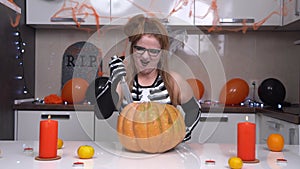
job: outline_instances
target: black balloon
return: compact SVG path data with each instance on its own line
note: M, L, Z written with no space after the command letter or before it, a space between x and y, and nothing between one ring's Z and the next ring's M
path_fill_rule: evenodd
M285 98L286 92L284 85L277 79L273 78L267 78L269 79L265 79L260 85L258 89L258 95L261 101L266 104L277 108L278 106L278 104L283 104Z

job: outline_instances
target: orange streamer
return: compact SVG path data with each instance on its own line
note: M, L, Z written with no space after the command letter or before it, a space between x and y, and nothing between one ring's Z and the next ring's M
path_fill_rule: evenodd
M10 22L11 26L15 28L16 27L19 25L21 17L21 14L17 14L17 15L14 22L13 20L10 16Z
M100 16L97 12L95 8L91 5L88 4L86 0L80 4L80 3L75 0L65 0L62 6L51 18L60 18L60 16L58 16L64 12L70 12L69 16L70 15L75 23L76 23L77 28L80 28L81 24L82 23L78 20L78 16L83 16L83 20L84 19L88 17L91 16L95 17L96 24L96 28L97 30L100 29L100 19L103 18L110 18L106 16ZM85 30L89 30L91 29L85 28Z
M62 7L50 18L60 18L63 12L69 12L68 14L73 20L76 24L77 28L89 31L92 31L87 28L81 28L81 23L79 19L78 21L78 16L82 16L84 19L92 15L95 19L96 25L96 29L99 30L101 22L100 22L102 18L119 18L116 16L100 16L92 5L90 5L88 0L81 2L76 1L78 0L64 0ZM286 16L288 11L286 5L292 2L292 0L286 0L281 9L272 12L266 17L258 22L257 22L250 26L243 22L241 27L237 28L229 29L225 29L219 26L219 16L218 9L217 0L212 0L210 6L206 12L203 16L194 16L197 18L203 19L208 16L209 12L213 12L213 17L212 26L206 30L209 32L216 32L224 30L227 31L232 31L236 32L241 31L245 34L250 27L254 30L258 30L260 26L261 26L269 19L274 15L281 15ZM171 11L169 12L168 17L172 15L180 10L185 6L189 4L190 0L177 0L174 5ZM126 0L135 6L143 12L150 16L155 17L155 13L148 10L144 7L136 3L132 0ZM16 27L19 23L20 19L20 15L18 15L15 21L11 21L11 26ZM188 14L189 17L192 17L193 13L192 8L195 2L194 0L190 5L190 10ZM14 0L7 0L10 2L14 3ZM154 2L152 0L150 5L152 6Z
M231 31L236 32L241 31L244 33L246 33L250 26L245 23L247 22L243 21L242 26L238 28L227 29L221 28L223 27L218 26L219 22L219 16L217 8L217 0L212 0L210 7L207 9L206 13L202 16L194 16L197 18L203 19L208 16L208 15L212 10L213 12L213 18L212 25L210 28L206 29L208 32L218 32L223 30L224 31ZM293 1L291 0L287 0L283 5L281 9L273 11L263 19L253 24L252 27L253 30L257 30L269 19L274 15L281 15L286 16L288 12L286 7L287 3L291 3Z

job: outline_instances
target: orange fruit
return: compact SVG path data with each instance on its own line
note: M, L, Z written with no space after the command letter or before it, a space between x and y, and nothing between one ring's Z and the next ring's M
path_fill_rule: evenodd
M62 148L64 143L62 139L58 138L57 143L57 149L61 149Z
M94 148L92 146L88 145L81 145L77 150L77 154L79 158L84 159L88 159L93 157L94 155Z
M281 134L277 134L273 133L274 134L270 134L267 139L267 145L269 149L270 150L275 152L279 152L283 150L284 146L284 138Z
M242 162L241 158L237 157L230 157L228 161L228 164L231 169L241 169L243 165L243 160Z

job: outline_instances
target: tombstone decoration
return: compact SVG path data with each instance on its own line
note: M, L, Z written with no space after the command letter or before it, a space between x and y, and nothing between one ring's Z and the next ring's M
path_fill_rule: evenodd
M94 45L91 43L83 41L81 41L73 44L68 47L65 51L63 56L62 69L62 74L61 89L67 81L73 78L82 78L86 80L90 83L97 77L98 71L101 71L100 62L101 64L101 53L99 49Z

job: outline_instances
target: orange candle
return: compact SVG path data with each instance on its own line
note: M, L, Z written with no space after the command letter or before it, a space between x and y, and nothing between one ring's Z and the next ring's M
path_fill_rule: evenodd
M247 121L245 122L238 123L238 139L237 152L237 156L243 160L244 161L254 161L255 159L255 148L256 140L255 142L256 135L255 133L256 129L256 125L253 123ZM248 120L247 118L246 116L246 120Z
M58 130L58 122L54 120L50 120L51 116L49 115L47 120L40 121L40 130L39 149L39 158L53 158L57 157L57 148Z

